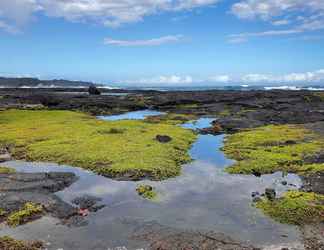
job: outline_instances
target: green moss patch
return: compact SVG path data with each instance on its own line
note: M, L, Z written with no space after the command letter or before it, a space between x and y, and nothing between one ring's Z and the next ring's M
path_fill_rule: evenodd
M148 176L152 179L163 179L178 175L181 169L181 165L191 160L188 151L196 136L193 132L171 124L163 123L155 124L137 120L111 121L102 121L86 114L67 111L36 111L10 110L0 113L1 132L0 137L0 146L6 146L11 148L11 152L16 159L22 159L30 161L37 161L54 162L60 164L66 164L84 168L109 177L117 177L128 173L139 177ZM165 144L159 143L155 139L158 134L163 134L172 137L172 142Z
M2 166L0 166L0 174L4 174L15 173L16 172L15 169L10 168Z
M155 200L157 196L156 192L155 192L153 187L149 185L141 185L137 186L136 190L139 195L146 199L153 200Z
M276 220L281 223L284 223L300 225L312 223L318 223L324 221L324 195L320 195L313 193L308 193L297 191L289 191L281 198L271 201L264 199L256 204L256 206L264 211L264 213L268 215Z
M198 118L194 115L190 114L183 114L167 113L167 114L155 116L149 116L145 118L145 121L149 123L160 123L173 125L177 125L185 123L196 119Z
M17 211L12 213L8 216L6 222L7 220L8 225L15 227L19 225L24 224L32 220L36 217L39 217L43 212L43 206L38 204L34 204L34 203L29 202L25 204L21 210Z
M238 161L234 164L226 169L230 173L250 174L254 171L264 174L277 171L292 172L304 174L311 172L324 171L324 164L306 164L304 160L306 157L319 153L324 147L324 139L311 131L306 129L301 126L293 125L270 125L242 132L229 136L225 142L224 151L229 157Z
M43 243L39 241L27 242L19 240L16 240L8 236L2 236L4 237L0 237L0 249L3 250L39 250L44 249L43 247Z

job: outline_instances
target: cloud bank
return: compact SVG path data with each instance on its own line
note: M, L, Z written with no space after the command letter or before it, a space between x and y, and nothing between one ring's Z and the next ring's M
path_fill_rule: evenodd
M221 85L250 84L311 84L324 83L324 69L314 71L310 72L296 73L292 73L280 75L262 74L247 74L239 76L221 75L216 75L204 78L196 78L190 75L182 76L178 75L160 76L148 78L135 79L135 80L118 81L118 83L134 84L152 86L152 85L165 86L183 86L193 84L203 84L210 85L217 84Z
M183 40L183 36L181 35L167 35L169 36L164 36L159 38L155 38L146 40L116 40L111 38L107 38L104 40L104 44L108 45L117 46L129 47L148 46L157 46L170 43L174 43L179 42Z
M56 17L75 22L94 22L111 27L117 27L123 24L141 21L145 17L163 12L167 12L183 11L215 4L219 0L0 0L0 21L2 24L0 27L8 31L12 31L10 27L17 29L29 22L36 13L41 13L51 17Z
M232 13L241 19L254 20L260 20L267 22L275 27L286 27L283 29L275 29L266 31L251 33L243 33L230 35L229 40L230 42L235 43L246 42L249 38L256 37L260 37L279 36L297 34L315 31L324 30L324 0L249 0L245 0L234 4L231 9Z

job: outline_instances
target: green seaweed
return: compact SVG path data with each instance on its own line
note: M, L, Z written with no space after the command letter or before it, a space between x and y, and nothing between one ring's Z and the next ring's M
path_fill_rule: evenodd
M151 123L137 120L105 121L99 120L87 114L68 111L42 111L8 110L0 113L0 123L2 123L0 137L0 147L10 147L14 158L32 161L54 162L60 164L66 164L91 170L96 173L111 177L119 176L131 172L133 176L143 177L148 176L152 179L164 179L178 175L181 170L181 165L191 160L188 151L196 136L192 131L167 123ZM172 142L165 144L159 143L155 139L158 134L163 134L172 137Z
M276 171L293 172L303 174L311 172L323 171L323 164L308 164L304 161L305 157L313 155L321 151L324 146L324 139L301 126L293 125L270 125L246 131L237 133L229 136L225 142L224 151L227 156L237 161L234 164L226 169L228 173L250 174L257 171L263 174L272 173Z
M155 200L157 196L157 195L153 187L149 185L145 185L141 184L143 185L138 185L136 189L137 193L144 198L150 200Z
M185 123L191 121L195 120L198 117L192 114L180 114L172 113L168 113L166 114L155 116L150 116L145 118L145 121L148 123L158 124L159 123L173 125L177 125Z
M15 169L10 168L2 166L0 166L0 174L6 174L15 173L16 172Z
M261 201L257 202L256 207L262 209L263 212L277 221L281 223L300 225L323 222L324 220L324 195L321 195L313 193L308 193L297 191L289 191L281 198L273 200L275 201L270 201L266 199L262 199Z
M6 220L9 226L15 227L17 226L25 223L32 219L34 218L32 217L39 216L43 211L43 206L41 205L30 202L27 202L23 207L23 208L10 214L7 218Z
M44 249L43 247L43 243L39 241L25 242L27 241L17 240L12 238L8 236L4 236L0 237L0 249L3 250L39 250Z

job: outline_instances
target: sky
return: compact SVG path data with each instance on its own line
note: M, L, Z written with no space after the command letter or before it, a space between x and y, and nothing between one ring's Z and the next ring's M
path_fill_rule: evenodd
M231 85L235 83L251 85L256 84L300 84L307 85L324 84L324 0L97 0L0 0L0 75L10 77L37 77L41 79L63 78L73 80L82 80L108 84L173 86L190 85Z

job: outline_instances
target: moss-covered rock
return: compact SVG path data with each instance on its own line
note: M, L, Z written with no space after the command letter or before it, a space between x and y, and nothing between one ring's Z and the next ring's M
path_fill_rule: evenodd
M284 223L300 225L314 223L324 222L324 195L320 195L313 193L309 193L297 191L290 191L285 193L283 197L271 201L265 198L255 204L260 210L261 208L263 212L279 222Z
M137 193L141 196L146 199L153 200L155 200L157 196L156 192L155 192L153 187L149 185L138 185L136 189Z
M22 160L52 162L85 168L100 174L114 178L125 176L137 179L148 178L158 180L178 175L181 169L181 165L191 160L188 151L196 136L192 131L167 123L160 123L154 124L138 120L106 121L99 120L94 117L81 113L66 111L35 111L9 110L1 112L0 117L1 128L0 139L0 146L10 147L14 157ZM166 144L162 144L155 140L157 134L165 134L172 137L172 141Z
M8 236L2 236L4 237L0 237L0 249L3 250L39 250L44 249L43 244L43 243L39 241L25 242L27 241L16 240Z
M145 121L148 123L162 123L166 124L177 125L185 123L197 119L197 116L189 114L183 114L167 113L167 114L155 116L149 116L145 118Z
M16 211L12 213L8 216L6 220L8 224L9 225L15 227L19 225L24 224L32 220L36 217L39 217L43 212L43 206L38 204L33 204L35 203L27 202L23 207L23 208L18 211Z
M0 166L0 174L4 174L15 173L16 172L15 169L10 168L2 166Z
M305 174L318 171L324 171L324 164L309 164L304 159L308 156L316 154L322 150L324 146L324 139L311 131L298 125L270 125L230 135L225 142L224 151L229 157L238 161L234 164L226 169L230 173L250 174L254 172L258 172L263 174L272 173L276 171L293 172Z

